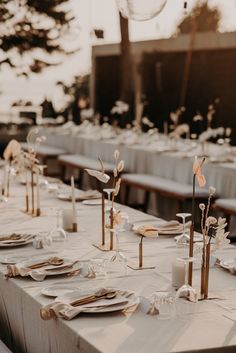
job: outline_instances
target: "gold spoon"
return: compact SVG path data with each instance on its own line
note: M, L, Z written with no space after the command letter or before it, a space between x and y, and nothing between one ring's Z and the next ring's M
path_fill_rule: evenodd
M102 299L112 299L116 297L117 293L117 291L111 291L104 294L96 294L89 296L73 301L73 302L69 304L73 306L78 306L88 304L96 301Z
M34 264L28 267L28 268L33 269L35 269L43 267L47 265L51 265L56 266L62 265L64 262L65 261L61 258L55 256L50 258L46 261L39 263Z
M9 236L2 237L1 236L0 241L13 240L19 240L21 239L21 235L20 234L16 234L14 233Z

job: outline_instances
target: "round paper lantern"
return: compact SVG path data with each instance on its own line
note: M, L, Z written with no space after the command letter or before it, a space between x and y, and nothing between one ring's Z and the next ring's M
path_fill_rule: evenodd
M121 13L123 17L137 21L143 21L151 19L159 14L163 9L167 1L168 0L116 0L118 8Z

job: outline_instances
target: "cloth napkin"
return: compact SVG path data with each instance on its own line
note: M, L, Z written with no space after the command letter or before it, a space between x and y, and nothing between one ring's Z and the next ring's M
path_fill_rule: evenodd
M11 265L7 265L7 273L5 274L5 278L17 277L18 276L25 277L29 276L36 281L43 281L48 274L48 272L49 266L38 269L31 269L26 267L19 263L20 264ZM78 269L80 275L85 278L95 278L96 274L93 268L90 264L86 264L84 263L82 267ZM69 266L74 262L69 262L71 263L65 263L61 266L57 266L57 269L54 269L55 275L59 272L56 270L63 266ZM71 269L72 273L74 271L73 267ZM76 273L78 271L76 270L75 270ZM34 263L38 263L38 260L37 262Z
M113 299L103 299L84 305L74 307L69 303L65 301L57 301L45 306L40 309L40 315L43 320L47 320L58 317L62 318L66 320L71 320L82 312L85 311L89 311L93 312L98 311L102 308L114 306L128 303L128 299L119 295ZM73 297L73 301L75 300Z
M13 277L22 276L20 277L25 277L29 276L36 281L43 281L48 274L49 269L52 268L56 275L60 269L60 267L69 266L74 262L69 262L71 263L66 263L61 266L57 266L57 267L49 265L41 268L39 269L31 269L19 263L20 264L11 265L7 265L7 272L5 276L6 278ZM35 262L38 263L38 262L39 261ZM33 265L32 263L31 266Z
M16 265L7 265L7 272L5 275L6 278L19 276L24 277L30 276L31 277L36 281L43 281L45 278L47 274L45 270L41 269L35 270L30 269L19 264L14 264Z
M167 235L169 230L170 232L177 231L182 231L183 227L183 225L178 222L179 221L173 220L171 221L165 222L155 223L155 225L151 224L143 224L139 226L137 225L139 224L134 225L134 231L138 234L143 235L149 237L147 236L154 237L159 235L157 234L164 232L165 232ZM190 226L189 221L187 225L186 223L186 227Z
M142 235L142 236L154 238L152 237L158 237L158 229L152 225L150 224L146 224L148 225L142 225L137 228L135 232L138 234Z

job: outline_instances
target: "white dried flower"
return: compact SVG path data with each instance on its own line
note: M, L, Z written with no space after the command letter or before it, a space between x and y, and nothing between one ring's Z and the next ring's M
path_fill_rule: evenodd
M124 167L124 161L122 160L118 163L117 167L117 171L120 173L123 171Z
M113 169L113 174L115 178L117 177L118 173L116 168Z
M199 114L198 114L194 116L193 119L194 122L201 121L203 121L203 116Z
M216 189L214 187L210 186L209 191L209 195L212 196L216 193Z
M116 149L114 152L114 156L115 160L118 160L120 156L120 154L119 150Z
M203 211L205 210L205 204L204 203L200 203L199 206L200 210Z
M116 183L115 186L114 196L117 196L120 190L121 180L121 178L119 178Z
M209 216L206 220L206 224L208 227L217 223L217 219L215 217Z

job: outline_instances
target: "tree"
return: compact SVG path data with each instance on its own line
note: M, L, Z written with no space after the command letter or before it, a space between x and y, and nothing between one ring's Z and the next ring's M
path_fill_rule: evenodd
M199 32L214 31L218 31L219 25L220 20L221 16L219 11L218 8L209 8L207 1L203 3L199 3L199 0L197 4L195 7L194 7L189 16L188 16L182 21L178 27L178 29L181 34L188 34L192 32L193 22L194 20L194 27L195 25L197 31Z
M67 50L65 45L63 45L63 37L70 31L74 18L70 10L66 10L66 6L69 0L0 0L0 43L1 47L0 54L0 65L7 64L14 69L18 75L27 75L31 72L37 73L47 66L58 64L60 63L53 58L52 54L59 54L62 56L70 54L75 52L75 50Z
M120 99L130 104L132 103L133 93L133 82L132 61L131 46L129 38L129 28L128 19L123 17L119 12L120 23L121 41L120 47L121 49L121 71L120 80L121 78L120 87Z

